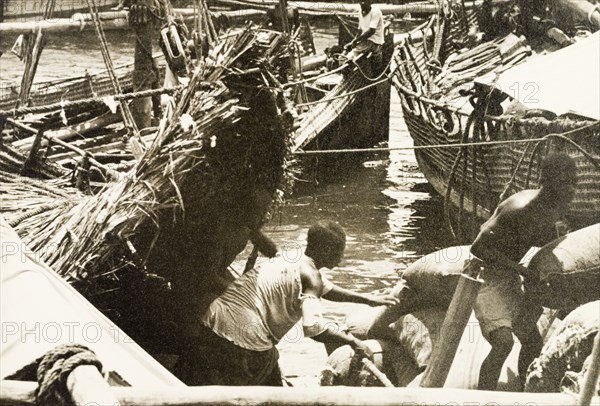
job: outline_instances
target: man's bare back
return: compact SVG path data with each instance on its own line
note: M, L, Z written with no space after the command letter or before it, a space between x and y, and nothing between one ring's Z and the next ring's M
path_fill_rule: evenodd
M560 220L563 213L550 205L543 200L538 198L540 190L523 190L508 198L499 205L490 219L481 226L481 231L472 245L472 253L482 259L497 263L497 255L488 255L490 250L504 254L508 260L518 263L532 246L540 246L544 245L557 237L555 223Z

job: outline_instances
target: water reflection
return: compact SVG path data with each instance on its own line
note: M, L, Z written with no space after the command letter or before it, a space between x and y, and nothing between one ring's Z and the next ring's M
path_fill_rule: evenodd
M443 224L443 199L432 191L418 168L413 152L409 150L396 150L370 157L362 164L336 176L337 181L313 187L312 194L299 197L292 197L275 217L275 228L270 230L273 237L282 247L303 246L303 239L309 226L317 220L330 219L337 221L346 229L348 240L345 258L341 266L329 272L330 279L341 286L363 292L369 292L394 285L401 271L418 257L442 247L452 245L450 237ZM304 339L280 342L282 372L289 376L310 376L314 377L325 362L326 356L323 346L309 339ZM402 120L398 97L393 90L390 123L389 147L412 147L412 141ZM347 313L360 310L361 305L333 303L325 301L326 316L342 323Z

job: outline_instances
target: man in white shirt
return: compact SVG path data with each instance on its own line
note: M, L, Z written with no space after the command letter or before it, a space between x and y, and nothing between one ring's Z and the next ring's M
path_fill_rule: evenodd
M202 327L198 330L199 336L191 341L188 353L180 359L177 369L178 376L189 385L282 385L282 379L278 364L278 352L275 346L302 319L302 334L318 341L350 345L354 348L368 352L367 345L322 316L321 297L329 300L362 303L375 306L396 304L397 300L389 295L376 296L363 294L344 289L333 284L321 272L322 268L332 269L340 262L345 246L345 233L339 225L329 221L315 224L308 231L306 251L298 259L292 260L281 257L245 273L229 285L220 297L213 301L206 313L201 318ZM299 337L300 331L293 331L291 337Z
M361 33L354 38L350 43L345 46L345 49L351 50L347 56L349 60L354 60L359 56L365 53L371 52L376 59L381 60L381 51L384 40L384 24L382 12L376 7L372 6L372 0L360 0L360 6L361 10L358 16L359 26Z

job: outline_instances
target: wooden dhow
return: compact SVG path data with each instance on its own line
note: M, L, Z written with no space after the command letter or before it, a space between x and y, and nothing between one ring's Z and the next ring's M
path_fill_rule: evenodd
M525 37L506 32L480 44L475 41L475 32L495 29L492 20L481 26L476 14L450 3L450 7L415 32L425 34L424 39L412 41L410 35L398 48L398 66L393 83L400 96L404 118L415 145L415 152L420 169L432 185L446 200L446 213L449 220L451 207L458 208L458 213L451 223L459 234L461 219L468 212L482 219L489 217L500 200L516 191L537 186L540 161L551 151L565 151L576 161L579 176L576 192L569 216L575 229L598 221L600 214L600 151L596 84L598 73L598 33L588 32L588 37L546 56L536 56ZM535 68L554 73L555 83L564 83L561 87L538 83L542 75ZM578 87L573 76L582 60L590 61L580 73L586 77L585 85ZM595 17L598 12L591 9L590 30L595 32ZM543 69L540 64L528 68L540 58L547 58ZM555 27L547 27L548 34L562 31ZM537 97L544 99L529 108L529 103ZM572 91L562 93L568 86ZM553 100L561 100L560 106Z

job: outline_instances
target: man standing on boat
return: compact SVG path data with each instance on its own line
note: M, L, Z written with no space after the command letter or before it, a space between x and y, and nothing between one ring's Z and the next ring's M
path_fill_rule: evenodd
M178 376L189 385L263 385L282 386L282 379L278 364L278 351L275 345L284 338L296 340L303 334L318 341L348 344L367 353L368 349L364 342L341 330L334 322L325 320L322 316L321 298L375 305L393 305L398 301L390 295L375 296L359 294L336 286L321 273L322 268L334 268L341 260L345 247L345 234L341 226L333 222L322 222L314 225L308 230L306 250L300 255L279 257L245 273L229 285L222 295L212 302L208 310L202 317L199 337L189 344L188 352L176 368ZM293 329L302 318L301 331Z
M478 388L484 390L495 390L504 363L513 347L513 331L519 339L521 346L518 369L521 380L525 380L527 369L533 359L539 355L542 347L542 340L535 323L541 314L541 306L535 302L535 275L529 275L526 267L518 263L532 246L540 247L557 238L556 223L566 215L573 196L576 179L576 167L572 159L566 154L551 154L542 161L540 180L541 188L536 190L522 190L500 203L490 219L482 225L480 231L471 248L471 253L483 262L480 276L485 280L475 302L475 313L479 321L483 335L492 347L480 370ZM525 289L523 294L520 275L524 275Z
M360 0L360 7L361 9L358 15L359 26L361 33L355 37L352 41L345 46L345 50L352 50L347 54L348 60L355 60L361 55L370 52L375 59L372 66L379 66L382 59L382 46L384 42L384 22L382 12L376 7L372 6L372 0Z

